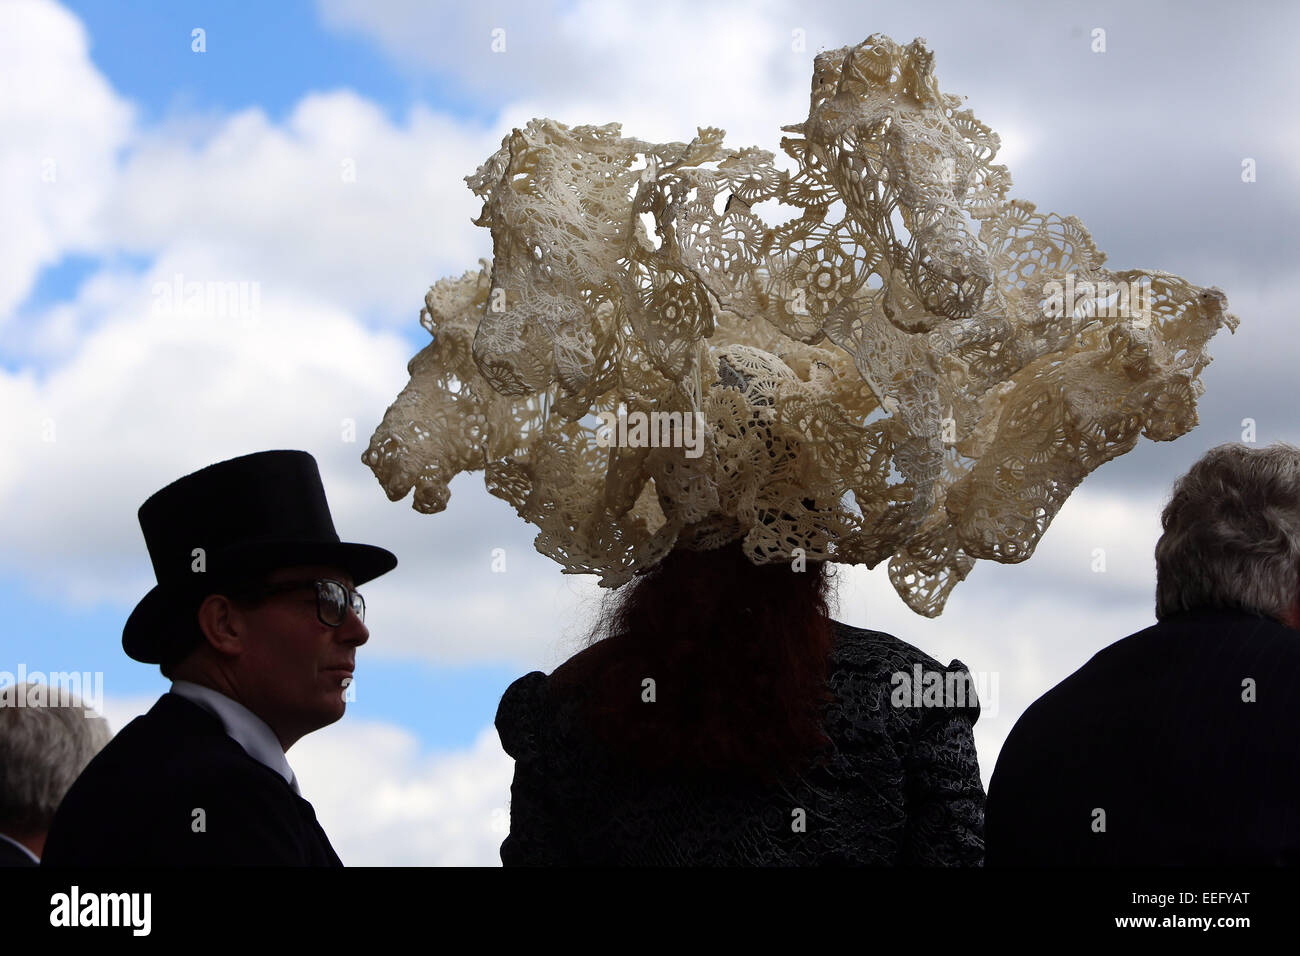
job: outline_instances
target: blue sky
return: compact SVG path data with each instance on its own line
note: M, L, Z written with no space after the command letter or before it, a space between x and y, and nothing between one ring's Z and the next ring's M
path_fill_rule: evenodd
M307 0L279 0L273 3L166 2L162 0L136 0L128 5L76 1L65 5L83 21L93 39L91 59L120 93L142 108L145 122L155 122L172 112L232 112L252 105L263 109L273 120L281 121L305 93L346 86L373 101L397 121L413 102L435 103L459 118L490 122L496 113L492 103L475 102L443 78L417 73L397 65L365 37L328 29L316 15L316 4ZM195 58L187 38L196 27L206 30L206 54Z
M622 122L624 135L661 142L689 140L701 124L726 128L728 145L779 150L780 126L806 118L812 55L886 31L898 41L926 37L940 83L1001 134L1017 197L1083 220L1116 268L1161 268L1225 290L1242 327L1213 341L1199 428L1173 444L1149 442L1085 480L1025 565L980 565L935 621L910 614L879 569L845 571L840 619L894 633L935 656L1001 675L999 707L975 728L985 781L1016 715L1101 647L1149 623L1158 509L1170 482L1209 446L1238 438L1242 418L1257 420L1259 441L1300 439L1294 420L1293 256L1300 205L1300 137L1276 118L1294 113L1296 10L1276 3L1223 14L1202 3L619 3L432 5L407 0L117 4L13 0L0 6L0 89L0 203L10 227L0 237L0 428L0 506L8 516L0 547L0 597L12 611L0 637L0 669L103 671L110 719L121 725L167 687L158 672L121 654L121 626L152 580L134 509L155 489L210 462L264 448L303 447L317 456L341 534L395 550L400 568L366 588L372 639L358 656L358 695L345 720L300 743L288 755L346 862L494 864L512 766L490 728L501 691L529 669L550 670L576 649L598 592L590 578L567 577L532 549L532 532L472 474L455 479L449 510L433 517L389 501L359 458L369 435L407 380L405 363L428 339L416 320L427 288L491 255L490 236L469 222L480 206L463 182L513 128L542 115L571 124ZM151 287L178 272L202 279L259 281L264 312L251 326L226 317L151 318ZM1096 26L1107 28L1111 52L1097 57L1086 40ZM1258 182L1242 184L1239 163L1249 155L1259 163ZM491 30L504 29L509 52L491 53ZM1106 575L1089 568L1097 546L1110 556ZM205 28L207 52L191 52L190 30ZM356 163L356 184L340 185L339 163ZM508 574L490 568L493 548L509 555ZM790 51L793 29L806 31L807 50ZM342 420L355 421L356 442L339 436ZM39 181L50 159L58 182Z

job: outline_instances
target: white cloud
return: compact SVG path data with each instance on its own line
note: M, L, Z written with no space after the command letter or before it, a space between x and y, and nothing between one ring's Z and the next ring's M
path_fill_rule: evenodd
M232 278L219 249L192 248L166 254L147 274L114 284L121 298L91 321L79 301L65 308L83 334L68 357L44 375L0 372L0 395L8 412L0 423L0 440L9 452L0 468L0 504L9 516L0 550L0 565L52 598L80 603L110 601L126 611L153 583L135 511L152 492L189 471L228 457L268 448L305 448L318 458L339 532L344 538L387 546L399 556L399 569L367 587L373 653L460 662L508 659L538 663L584 586L560 575L530 546L534 532L483 490L480 474L457 481L448 513L428 517L388 500L360 457L378 419L404 382L409 348L397 335L369 330L332 304L290 285L262 287L259 312L251 322L237 315L154 314L155 284L170 285L172 276ZM492 548L505 549L506 574L492 572ZM354 421L355 441L345 441L345 421Z
M120 247L150 255L175 250L182 238L222 250L225 263L239 277L259 280L267 290L301 289L364 317L415 326L426 290L440 277L476 267L477 257L492 254L489 233L470 224L482 206L463 181L499 144L498 132L478 130L416 105L401 126L392 124L377 105L348 90L304 95L282 126L271 122L260 109L248 109L211 124L199 125L184 117L144 132L138 139L104 214L106 231Z
M811 29L802 51L793 49L793 30L808 23L777 4L726 2L703 4L673 0L635 9L605 2L451 7L432 18L420 2L373 2L357 0L318 0L319 14L327 26L368 36L396 61L418 72L434 72L450 78L466 102L505 103L495 127L505 131L544 115L571 126L621 121L623 135L661 142L689 141L699 126L720 126L728 131L727 143L734 147L754 145L778 151L782 124L800 121L806 116L811 60L823 33ZM503 30L504 51L493 52L494 30Z
M94 327L85 331L72 355L43 375L0 373L0 386L9 402L0 435L17 465L1 473L0 495L9 513L0 561L21 569L42 584L78 601L102 600L138 590L140 569L121 558L141 550L135 510L148 494L189 469L261 447L341 446L341 420L355 416L359 432L380 413L406 358L407 346L394 335L372 333L329 303L274 286L262 289L260 313L254 322L235 315L155 314L154 282L169 283L171 275L224 279L231 275L217 255L198 249L186 255L165 255L151 272L119 287L121 297Z
M0 326L29 293L41 269L59 260L66 252L92 249L104 240L95 223L115 179L115 151L127 141L134 124L134 107L117 96L89 59L87 34L81 22L59 5L41 0L15 0L0 5L0 153L0 209L4 209L4 229L0 231Z
M313 803L317 816L344 864L351 866L500 866L499 847L508 832L509 793L514 761L502 750L495 728L484 728L470 749L422 756L418 738L402 727L377 722L353 723L344 720L302 740L288 754L305 796Z

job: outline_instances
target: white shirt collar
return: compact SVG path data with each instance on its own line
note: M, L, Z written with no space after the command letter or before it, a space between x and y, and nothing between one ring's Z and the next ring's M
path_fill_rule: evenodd
M31 851L28 847L14 839L0 832L0 839L11 844L19 849L32 859L35 863L39 864L39 857Z
M171 692L187 699L214 714L222 723L226 733L234 740L254 759L281 775L297 794L301 795L296 777L275 734L263 720L237 701L211 688L184 680L177 680L172 683Z

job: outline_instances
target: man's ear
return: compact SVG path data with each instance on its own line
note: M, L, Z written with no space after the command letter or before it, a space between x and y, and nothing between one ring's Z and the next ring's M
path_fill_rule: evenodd
M208 643L217 652L223 655L236 656L242 652L246 632L245 616L229 597L219 594L209 594L202 602L197 611L198 625Z

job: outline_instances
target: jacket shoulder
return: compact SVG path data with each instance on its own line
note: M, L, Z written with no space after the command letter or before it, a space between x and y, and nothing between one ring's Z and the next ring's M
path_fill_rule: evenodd
M980 710L974 679L964 662L954 659L946 666L920 649L888 633L855 627L834 620L835 642L830 661L831 690L845 701L870 701L881 709L898 711L901 720L910 717L964 715L973 724L978 718Z
M517 759L537 746L536 733L549 708L547 675L539 671L534 671L520 677L511 683L501 698L494 722L504 750L513 758Z
M302 854L296 838L303 826L293 792L280 776L248 755L239 744L227 736L218 720L188 701L166 694L150 711L128 724L101 750L71 787L57 811L42 862L57 865L298 863Z
M154 789L170 789L186 785L189 781L266 784L268 769L247 754L239 744L228 736L216 718L191 702L172 694L162 696L150 711L127 724L93 759L77 782L95 783L115 778L126 778L136 783L130 789L136 789L147 780Z
M832 663L868 671L892 671L919 663L924 668L942 668L937 660L920 649L888 633L849 625L836 621L832 621L835 639L832 655Z

